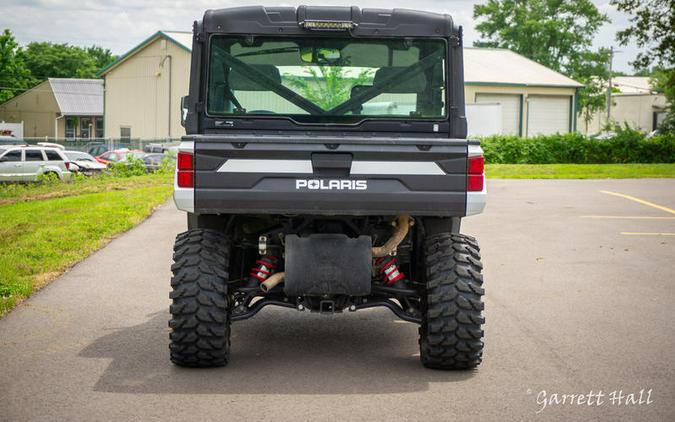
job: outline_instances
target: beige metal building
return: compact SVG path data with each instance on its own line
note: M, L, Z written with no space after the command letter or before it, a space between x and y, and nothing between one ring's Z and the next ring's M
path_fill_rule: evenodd
M667 102L664 94L654 92L650 86L649 77L628 76L612 78L612 86L616 92L611 93L612 103L610 108L609 121L620 125L626 124L635 129L645 132L650 132L656 129L666 116L667 112ZM589 123L580 122L580 130L588 135L602 132L608 121L607 109L596 112Z
M165 31L158 31L100 72L105 82L105 113L106 117L105 136L109 138L128 138L153 139L178 138L184 134L184 130L180 124L180 98L188 93L189 69L192 34L187 32Z
M50 78L33 88L0 104L0 121L16 123L23 122L23 136L27 138L35 137L64 138L103 138L103 80L97 79L80 79Z
M105 80L105 93L106 137L117 137L124 136L147 139L177 138L185 133L180 124L179 103L182 96L187 95L192 34L186 32L158 31L100 73ZM576 130L576 93L581 84L509 50L465 48L465 82L467 104L494 104L500 106L480 110L475 121L469 121L469 128L483 125L483 119L501 120L498 133L531 136L536 134L563 133Z

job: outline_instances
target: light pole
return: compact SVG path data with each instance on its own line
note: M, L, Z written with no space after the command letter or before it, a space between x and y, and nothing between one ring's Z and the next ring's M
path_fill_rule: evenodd
M613 46L610 48L609 63L608 69L609 69L608 81L607 94L607 124L611 123L610 122L611 116L611 112L612 96L611 98L612 90L612 80L613 62L613 58L615 53L619 53L622 51L615 50Z

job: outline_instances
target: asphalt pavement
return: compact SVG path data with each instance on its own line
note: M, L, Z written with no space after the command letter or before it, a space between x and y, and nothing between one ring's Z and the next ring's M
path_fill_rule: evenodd
M490 181L487 213L464 220L463 231L479 238L485 267L486 315L484 363L475 371L448 372L425 369L419 364L416 325L399 321L385 308L331 316L267 307L253 319L233 324L231 364L226 368L194 370L175 367L168 361L168 298L172 244L175 234L185 229L185 216L168 203L138 227L123 235L75 267L0 320L0 421L101 421L320 420L453 421L578 420L675 421L675 180Z

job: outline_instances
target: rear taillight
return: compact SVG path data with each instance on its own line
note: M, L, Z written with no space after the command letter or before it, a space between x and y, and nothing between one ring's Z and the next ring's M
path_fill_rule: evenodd
M65 161L67 162L64 162L66 169L70 171L71 169L71 162Z
M485 177L484 174L484 157L481 155L477 155L475 156L471 156L468 158L467 173L468 173L467 180L467 191L474 192L478 191L479 192L483 190Z
M194 188L194 154L187 152L178 152L177 159L177 183L178 187L185 188Z

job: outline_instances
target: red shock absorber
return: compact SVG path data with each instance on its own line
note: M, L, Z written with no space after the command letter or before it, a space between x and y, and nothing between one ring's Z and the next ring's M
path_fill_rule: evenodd
M404 273L400 271L399 266L397 262L395 257L385 256L387 257L383 257L377 258L375 262L377 267L379 267L379 272L383 274L383 277L386 285L390 285L396 282L405 278Z
M256 265L253 266L249 274L251 278L250 280L252 281L256 280L261 283L265 281L275 270L277 266L278 261L278 257L271 255L266 255L255 261Z

